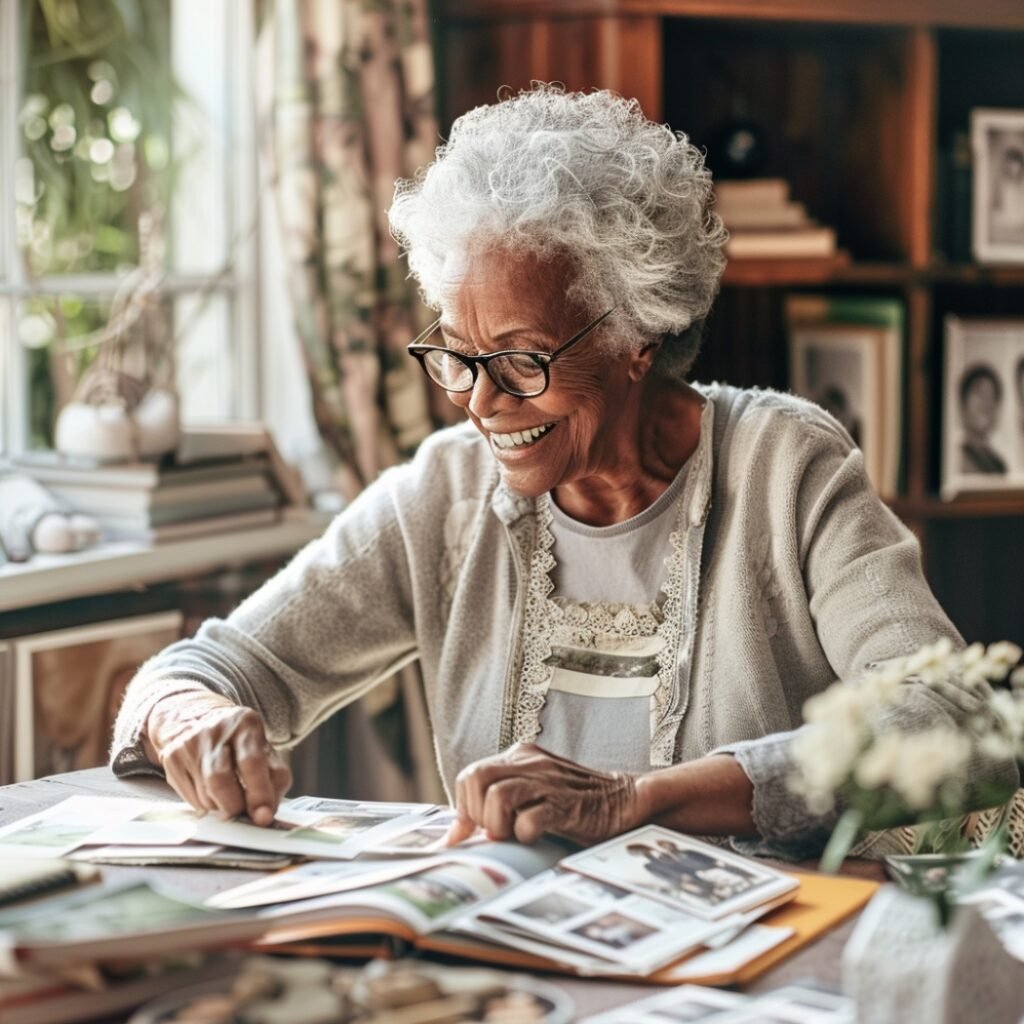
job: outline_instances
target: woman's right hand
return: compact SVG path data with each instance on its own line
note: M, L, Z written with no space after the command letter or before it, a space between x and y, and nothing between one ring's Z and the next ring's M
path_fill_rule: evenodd
M160 700L150 710L141 739L147 758L164 769L167 780L180 796L200 812L215 812L226 819L245 814L257 825L271 825L280 799L291 785L291 772L267 739L262 718L252 709L238 705L216 693L188 691L171 695Z

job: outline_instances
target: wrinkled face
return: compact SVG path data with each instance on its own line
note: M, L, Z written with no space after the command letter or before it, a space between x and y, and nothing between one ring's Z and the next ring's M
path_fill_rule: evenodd
M966 428L972 432L984 435L989 433L996 427L999 401L995 385L988 377L980 377L972 383L964 397L963 404L963 417Z
M532 498L591 474L613 462L616 443L616 413L630 387L629 355L608 355L598 344L603 325L555 361L550 368L550 386L541 396L523 399L501 392L481 367L471 392L449 393L450 400L465 410L476 427L487 439L510 489ZM554 350L605 310L591 311L567 302L565 295L569 276L564 264L491 250L450 266L441 323L444 344L455 350L475 355L510 349Z

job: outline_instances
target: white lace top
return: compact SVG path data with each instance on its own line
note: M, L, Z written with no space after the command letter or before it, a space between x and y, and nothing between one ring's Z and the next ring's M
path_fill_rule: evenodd
M640 515L609 527L591 527L574 520L549 503L552 566L546 572L553 589L547 599L550 653L544 660L546 682L536 741L543 747L575 761L605 771L647 772L651 767L652 724L657 714L659 694L674 688L673 660L662 658L669 644L665 593L677 504L686 476L685 466L662 495ZM666 674L662 660L671 667Z

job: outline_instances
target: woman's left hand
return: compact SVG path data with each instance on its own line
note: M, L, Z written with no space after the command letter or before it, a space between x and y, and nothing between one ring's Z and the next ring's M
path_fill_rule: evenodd
M479 827L485 829L491 840L515 839L530 844L547 832L587 846L627 831L642 823L635 782L631 774L598 772L557 756L532 743L519 743L498 755L480 760L461 771L456 780L456 809L459 815L445 839L450 847L469 837Z

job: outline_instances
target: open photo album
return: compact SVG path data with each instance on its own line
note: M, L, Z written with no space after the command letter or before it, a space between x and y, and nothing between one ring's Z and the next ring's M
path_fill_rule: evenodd
M186 804L132 799L76 797L0 829L0 858L51 857L110 860L113 852L145 849L156 862L186 863L189 849L199 849L192 862L202 865L208 848L230 857L237 849L302 858L301 862L210 894L158 888L144 882L104 883L27 908L14 907L0 914L0 938L8 969L49 970L72 964L238 944L285 951L342 954L353 941L399 943L472 958L586 974L701 981L727 977L784 948L795 948L866 902L875 886L851 880L792 875L662 827L646 826L584 851L552 838L530 846L474 839L451 849L442 845L454 812L430 805L373 804L306 797L284 802L271 828L198 816Z

